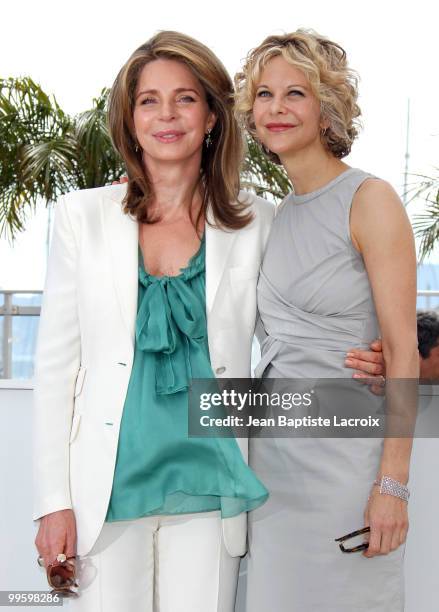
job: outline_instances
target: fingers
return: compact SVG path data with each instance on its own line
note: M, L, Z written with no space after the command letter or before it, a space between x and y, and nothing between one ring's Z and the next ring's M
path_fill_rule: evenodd
M371 350L351 349L345 356L349 359L356 359L370 363L382 365L383 361L382 352L375 352Z
M112 181L112 183L110 184L114 185L123 184L128 182L128 177L124 176L123 176L118 180Z
M384 396L385 394L385 389L384 385L382 381L381 381L377 384L375 384L369 385L369 389L374 395L379 396Z
M67 555L65 552L65 538L52 538L38 547L38 551L43 558L44 566L47 570L48 565L55 564L57 563L57 554L63 553Z
M371 530L369 536L369 546L367 550L363 554L366 558L371 558L380 554L381 546L381 533L380 529L376 526L371 526Z
M73 557L76 556L76 543L77 539L76 534L76 528L74 529L69 529L67 533L66 543L65 550L64 552L67 558Z
M405 542L408 530L408 524L404 523L393 522L386 525L371 525L371 528L369 542L369 548L362 554L366 557L370 558L379 555L386 555L393 551L397 550L399 546Z
M381 545L380 549L379 554L384 555L388 554L389 553L391 549L392 539L394 534L396 530L394 529L387 528L382 530L381 541Z
M373 376L364 374L360 372L355 372L352 377L358 383L364 385L368 385L370 391L376 395L381 396L385 396L385 391L386 379L382 376Z
M381 338L379 338L375 340L370 344L370 347L373 351L382 352L382 342Z
M390 547L391 551L395 551L400 545L401 543L400 539L401 535L401 530L399 529L395 529L392 534Z
M35 540L35 544L40 555L43 558L44 566L47 570L48 565L56 563L57 554L64 553L67 557L75 555L76 543L76 525L73 512L69 510L67 511L59 511L45 516L41 519L39 529Z
M404 543L406 540L409 528L408 522L404 524L400 531L400 539L399 541L400 545Z
M383 555L389 554L391 552L396 550L405 540L402 535L403 528L399 524L395 522L396 523L389 524L382 529L381 543L380 554Z
M363 351L348 353L352 356L348 356L345 360L345 366L352 369L358 370L365 374L378 376L383 374L384 370L383 364L381 360L376 358L381 354Z

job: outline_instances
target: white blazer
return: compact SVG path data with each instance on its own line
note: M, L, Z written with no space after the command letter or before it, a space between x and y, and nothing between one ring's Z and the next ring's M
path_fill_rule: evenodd
M62 509L74 509L77 526L77 555L84 556L91 550L104 523L112 487L121 418L133 361L138 284L138 223L122 211L121 203L126 191L126 184L69 193L58 200L40 320L35 366L34 413L33 439L34 489L33 520ZM250 225L238 231L221 231L206 224L206 303L209 347L212 367L218 377L251 377L251 350L256 318L256 283L275 208L263 199L241 192L241 196L249 198L255 217ZM223 537L227 549L231 556L244 555L246 548L246 512L223 521ZM238 439L243 456L247 461L247 440Z

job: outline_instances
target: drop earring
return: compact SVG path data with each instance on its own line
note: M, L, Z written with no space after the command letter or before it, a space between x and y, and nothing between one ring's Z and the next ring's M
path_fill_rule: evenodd
M213 130L209 129L208 128L207 134L205 140L206 148L209 148L212 142L211 131Z

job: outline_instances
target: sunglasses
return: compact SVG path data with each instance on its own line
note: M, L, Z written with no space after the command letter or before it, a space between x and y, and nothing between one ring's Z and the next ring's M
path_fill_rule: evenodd
M48 565L46 571L48 584L52 588L51 595L57 594L66 597L76 597L79 595L76 591L72 590L72 586L75 588L79 586L76 580L76 572L75 561L76 557L69 557L63 562ZM38 563L42 566L44 565L38 559Z
M371 532L370 531L370 527L366 527L348 534L334 540L339 543L340 550L344 553L353 553L365 550L369 548L369 542L364 542L357 546L350 548L346 548L343 543L348 540L357 536Z

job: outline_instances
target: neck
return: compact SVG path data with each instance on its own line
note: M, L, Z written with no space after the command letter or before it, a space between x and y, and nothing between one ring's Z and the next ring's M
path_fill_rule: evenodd
M296 195L300 195L317 190L349 168L347 164L336 158L319 143L318 145L297 151L287 153L280 157L282 163L293 186Z
M191 216L198 211L202 197L200 178L200 169L201 161L200 156L195 156L182 161L163 161L150 158L144 155L144 165L152 184L154 192L154 202L151 208L152 212L159 214L163 221Z

